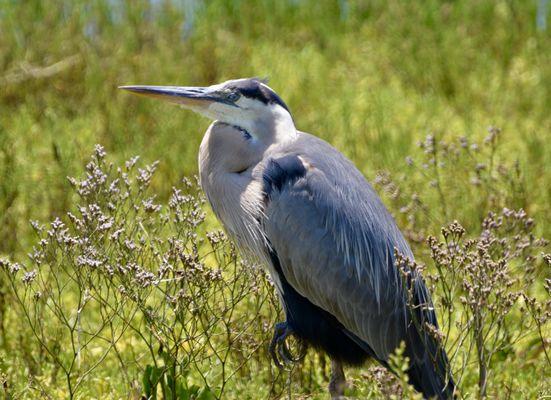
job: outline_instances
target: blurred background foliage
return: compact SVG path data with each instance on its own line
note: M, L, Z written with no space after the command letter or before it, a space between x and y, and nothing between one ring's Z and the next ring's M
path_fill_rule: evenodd
M416 212L391 189L381 192L411 241L421 243L426 233L438 234L441 226L456 218L470 231L476 233L486 212L494 207L523 207L536 222L536 234L549 238L551 231L551 52L549 31L536 24L538 1L405 1L221 0L84 1L0 0L0 255L24 257L34 239L28 221L53 219L69 209L74 196L66 177L79 175L95 143L102 143L114 161L121 162L139 153L146 162L160 160L153 189L160 199L168 199L171 186L197 171L197 149L209 121L167 105L130 96L117 90L117 86L129 84L208 85L232 78L253 76L266 77L290 107L298 128L324 138L352 159L369 180L379 181L387 190L391 180L399 182L400 194L422 197L423 217L410 218ZM438 143L482 143L491 125L501 128L498 152L491 141L486 164L452 158L427 160L443 168L435 184L431 167L424 164L417 143L426 144L427 135ZM17 362L18 354L4 350L0 371ZM480 170L493 169L500 178L478 179ZM414 251L422 258L429 252L416 243Z

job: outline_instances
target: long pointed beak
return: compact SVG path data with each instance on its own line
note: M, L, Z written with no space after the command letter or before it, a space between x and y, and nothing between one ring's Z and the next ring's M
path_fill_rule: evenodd
M207 107L213 102L222 100L217 96L210 87L186 87L164 86L156 86L134 85L132 86L120 86L119 89L127 90L135 94L159 99L189 107L190 109L205 108Z

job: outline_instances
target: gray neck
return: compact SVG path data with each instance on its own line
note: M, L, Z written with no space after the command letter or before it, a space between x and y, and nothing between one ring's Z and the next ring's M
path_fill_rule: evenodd
M243 143L243 139L237 136L236 129L228 125L214 123L208 130L203 139L199 153L199 172L202 187L215 214L223 224L227 232L237 243L239 247L249 253L259 256L258 252L265 244L265 239L260 228L260 220L263 214L263 201L262 180L254 178L265 149L252 149L242 146L235 146L236 143Z

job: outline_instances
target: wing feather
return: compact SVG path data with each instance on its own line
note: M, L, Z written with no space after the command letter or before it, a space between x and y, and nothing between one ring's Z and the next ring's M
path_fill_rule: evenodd
M366 343L380 360L386 360L407 334L407 318L401 281L394 263L394 249L411 258L411 251L395 223L375 192L357 169L343 156L326 143L310 135L301 134L300 139L280 155L274 154L268 161L264 174L266 201L264 227L267 238L277 253L286 279L296 291L316 305L336 317L352 334Z
M283 149L279 155L275 151L263 166L262 178L264 182L265 208L262 223L271 254L277 254L278 266L286 281L296 292L324 311L332 315L342 326L346 335L368 354L375 357L388 368L387 358L403 340L406 345L406 355L410 357L409 377L412 384L427 397L451 398L454 388L446 355L436 340L428 335L425 329L418 329L426 322L438 327L430 297L422 279L415 272L409 271L411 280L403 282L399 271L395 266L395 250L413 260L412 253L403 236L376 193L355 166L327 143L308 134L300 133L297 140ZM413 292L414 309L406 308L406 295Z

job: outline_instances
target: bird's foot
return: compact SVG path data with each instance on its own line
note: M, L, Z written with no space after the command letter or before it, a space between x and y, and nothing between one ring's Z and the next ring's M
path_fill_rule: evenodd
M298 362L302 360L306 353L306 346L299 338L299 348L297 356L293 356L290 351L286 340L289 336L294 334L293 330L287 322L286 322L276 324L273 337L269 347L269 350L273 360L277 367L281 369L283 366L280 361L280 359L286 364L290 364Z

